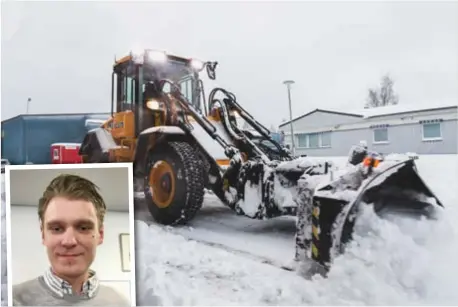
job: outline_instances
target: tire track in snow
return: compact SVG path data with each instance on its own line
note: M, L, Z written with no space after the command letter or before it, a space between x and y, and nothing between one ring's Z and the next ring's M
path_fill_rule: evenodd
M284 235L288 241L294 248L294 233L290 233L294 225L293 221L282 221L276 220L264 221L252 220L242 216L238 216L227 208L223 206L215 205L211 195L206 197L204 204L209 210L202 212L201 216L196 217L197 222L195 226L190 226L192 225L175 227L162 225L155 222L150 215L148 210L140 197L135 200L136 204L135 209L135 219L143 221L148 225L154 225L163 229L171 233L182 237L189 241L193 241L237 255L286 271L294 271L293 264L293 252L281 253L290 256L291 261L279 261L286 258L282 256L274 255L270 257L254 253L249 250L242 245L236 247L238 241L245 241L246 237L237 237L241 233L245 234L252 232L256 233L264 230L261 226L259 231L256 227L258 225L275 224L279 229L280 235ZM268 233L258 236L263 239L257 242L256 237L253 238L255 242L249 241L248 243L268 244L277 245L275 240L283 240L283 238L276 238ZM236 240L232 244L215 242L219 238L215 237L209 239L204 236L214 231L221 231L220 235L230 239ZM240 221L237 225L236 229L232 228L234 220ZM197 233L203 230L209 233ZM277 246L277 249L282 249L284 246ZM234 235L232 232L241 232ZM282 231L287 234L281 234ZM269 253L269 250L263 254ZM272 250L277 250L273 247ZM256 226L249 224L252 223Z
M249 252L245 250L233 248L223 244L195 238L196 237L187 236L185 233L178 231L174 228L169 226L165 226L158 224L153 221L149 220L138 219L150 225L154 225L161 228L170 233L184 237L187 241L193 241L212 247L220 249L226 251L235 255L242 256L249 259L281 269L287 271L294 271L293 267L275 260L260 256Z

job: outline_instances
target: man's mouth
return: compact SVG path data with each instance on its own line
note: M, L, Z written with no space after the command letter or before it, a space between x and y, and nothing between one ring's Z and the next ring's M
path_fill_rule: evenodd
M77 257L83 255L81 254L58 254L59 257L66 258L72 258Z

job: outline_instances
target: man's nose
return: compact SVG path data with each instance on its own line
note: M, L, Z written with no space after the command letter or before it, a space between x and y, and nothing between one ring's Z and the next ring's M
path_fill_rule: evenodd
M75 233L73 229L74 228L67 228L64 234L63 235L61 243L64 246L69 247L73 246L77 244L77 241Z

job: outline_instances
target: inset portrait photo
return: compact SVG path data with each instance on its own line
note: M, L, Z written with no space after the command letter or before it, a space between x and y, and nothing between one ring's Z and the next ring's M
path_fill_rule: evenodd
M135 267L134 244L133 180L132 163L111 163L113 164L31 165L7 166L5 174L7 247L8 306L64 306L75 305L98 306L135 306Z

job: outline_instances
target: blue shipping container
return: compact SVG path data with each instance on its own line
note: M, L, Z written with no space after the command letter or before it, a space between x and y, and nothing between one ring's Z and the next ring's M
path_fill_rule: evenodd
M2 122L2 136L1 140L2 144L2 158L9 160L11 164L21 165L26 163L41 164L50 164L51 160L50 147L52 143L62 142L67 143L81 143L87 131L101 125L102 121L108 119L110 115L109 113L100 113L96 114L56 114L34 115L20 115L6 120Z

